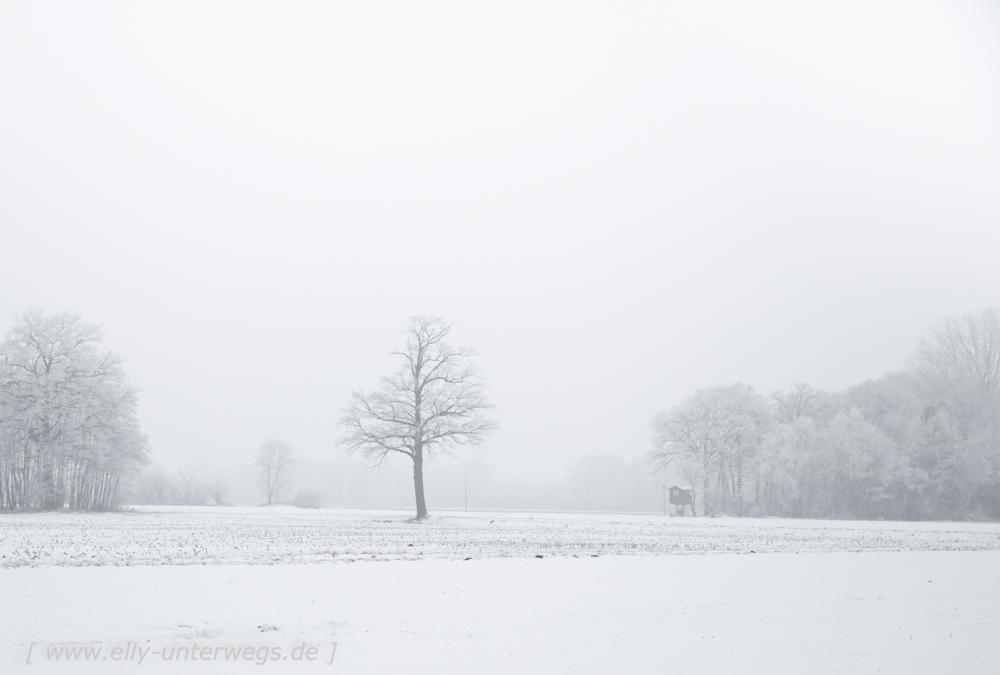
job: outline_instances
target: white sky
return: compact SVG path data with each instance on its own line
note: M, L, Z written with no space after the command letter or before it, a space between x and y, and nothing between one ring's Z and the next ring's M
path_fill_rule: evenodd
M144 390L140 411L157 463L248 461L264 437L287 437L303 455L330 456L339 412L352 389L371 389L393 366L386 355L409 315L428 312L458 321L453 341L477 348L503 430L481 452L506 473L559 476L576 457L593 452L637 455L648 450L648 419L704 386L745 381L765 392L800 381L836 389L895 370L935 318L1000 304L1000 7L986 2L713 2L338 3L183 3L4 3L0 9L0 320L29 307L75 311L105 327L106 344L124 355L131 378Z

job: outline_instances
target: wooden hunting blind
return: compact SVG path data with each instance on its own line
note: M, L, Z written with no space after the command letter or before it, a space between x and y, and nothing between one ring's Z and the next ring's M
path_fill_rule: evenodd
M683 488L677 485L669 487L669 502L673 505L683 506L690 505L692 501L692 490L689 488Z

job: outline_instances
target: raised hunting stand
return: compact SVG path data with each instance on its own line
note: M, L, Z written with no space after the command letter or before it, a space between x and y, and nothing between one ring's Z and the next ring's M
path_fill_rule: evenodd
M669 503L676 506L676 515L685 516L686 505L692 505L692 494L693 490L690 488L685 488L674 485L669 488ZM692 515L695 515L694 510L692 507Z

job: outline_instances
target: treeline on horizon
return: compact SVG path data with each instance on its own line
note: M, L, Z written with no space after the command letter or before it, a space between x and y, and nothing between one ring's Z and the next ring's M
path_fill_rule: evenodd
M766 397L744 383L702 389L669 411L657 414L652 421L653 442L652 461L693 488L699 511L711 515L910 520L1000 519L1000 310L993 308L938 322L918 344L905 369L839 392L819 391L804 383Z
M655 472L644 455L628 459L609 453L583 456L573 463L562 478L531 478L504 475L478 451L450 457L440 456L429 461L426 482L427 501L431 510L493 510L566 511L662 512L666 476ZM362 458L332 452L328 458L299 457L290 471L286 496L277 503L306 507L411 508L413 499L412 469L403 462L385 462L376 468ZM188 466L173 470L151 464L135 482L126 502L132 504L207 506L227 505L254 506L266 503L259 467L247 462L241 464Z
M837 392L820 391L802 383L767 396L742 383L703 389L652 419L653 451L628 460L611 453L580 457L561 480L504 479L479 452L463 453L456 463L434 463L426 480L430 508L629 511L666 512L664 488L674 482L692 487L698 515L766 516L869 519L998 519L1000 508L1000 311L988 309L961 317L941 320L918 344L905 369ZM0 350L0 510L74 509L107 510L125 504L261 504L258 472L251 464L171 471L149 464L149 446L136 417L137 395L114 352L100 350L100 329L70 313L47 315L31 309L17 317ZM408 467L389 463L374 472L358 459L332 453L328 460L299 459L283 502L304 506L404 507L413 499Z
M653 419L653 452L628 460L611 453L581 456L560 480L530 480L500 476L481 454L469 454L456 465L435 464L426 479L430 505L440 508L673 512L665 500L664 488L675 482L692 486L698 515L766 516L869 519L995 519L1000 517L1000 397L1000 312L990 309L939 322L919 344L906 369L838 392L821 391L802 383L767 396L744 384L706 388ZM289 503L349 507L405 507L412 498L407 466L387 464L372 472L358 458L334 457L320 463L305 459L293 477ZM260 504L250 465L205 471L192 482L190 469L171 474L154 466L142 477L135 497L138 503L210 504L221 503Z

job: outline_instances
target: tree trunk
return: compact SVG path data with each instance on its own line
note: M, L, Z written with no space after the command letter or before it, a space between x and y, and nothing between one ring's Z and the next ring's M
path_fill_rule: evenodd
M427 511L425 502L422 467L422 447L418 444L414 451L413 462L414 460L414 481L416 504L417 513L416 518L421 520L427 516Z
M414 441L412 458L414 463L414 480L416 507L417 512L416 519L421 520L427 516L427 511L425 501L422 466L423 462L423 443L424 433L422 415L422 391L419 385L422 360L418 360L413 372L414 378Z

